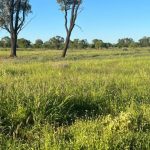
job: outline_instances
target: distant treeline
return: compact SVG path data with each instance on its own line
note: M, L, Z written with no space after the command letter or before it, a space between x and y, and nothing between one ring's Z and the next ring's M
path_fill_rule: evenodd
M131 38L127 38L119 39L117 43L115 44L110 43L106 43L99 39L95 39L90 43L85 39L75 39L71 41L70 42L69 48L72 49L84 49L91 48L96 49L109 48L114 47L123 48L127 48L132 47L130 48L141 47L149 47L150 45L150 37L143 37L137 42L136 42ZM57 36L50 38L50 40L45 42L44 43L41 39L37 39L33 44L32 42L28 40L23 38L19 39L18 39L17 43L17 47L20 48L39 48L52 49L56 49L60 50L64 48L64 41L65 41L63 37L59 36ZM11 44L11 42L10 38L6 36L7 37L3 37L0 41L0 47L3 48L10 48Z

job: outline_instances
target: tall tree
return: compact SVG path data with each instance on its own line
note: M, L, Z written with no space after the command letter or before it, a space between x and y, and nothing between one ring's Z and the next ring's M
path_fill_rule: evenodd
M31 13L31 5L29 4L29 0L0 0L0 27L6 30L10 33L11 41L11 52L10 56L12 57L16 57L17 40L19 32L22 30L25 24L25 20L27 15L30 13Z
M61 9L65 14L65 27L67 34L65 44L64 50L62 56L63 57L65 57L69 46L71 34L74 28L75 24L78 14L81 3L82 5L82 0L57 0L58 4L60 4ZM70 22L68 25L68 18L70 15ZM71 12L70 14L69 16L69 12Z

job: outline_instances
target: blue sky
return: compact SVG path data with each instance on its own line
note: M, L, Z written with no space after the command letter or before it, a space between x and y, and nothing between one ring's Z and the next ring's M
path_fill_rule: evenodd
M115 43L120 38L129 37L133 38L137 41L140 38L144 36L150 36L150 0L84 0L83 7L84 9L81 14L80 14L76 24L82 27L81 31L77 26L72 35L72 39L76 38L80 38L87 39L90 41L95 38L99 38L106 42L111 42ZM33 12L28 19L33 17L32 22L28 24L28 26L20 33L19 37L23 37L28 39L34 42L35 40L40 38L45 41L54 36L59 35L65 37L66 32L64 26L64 17L60 10L58 5L55 0L29 0L32 5ZM0 38L8 34L3 31L0 31Z

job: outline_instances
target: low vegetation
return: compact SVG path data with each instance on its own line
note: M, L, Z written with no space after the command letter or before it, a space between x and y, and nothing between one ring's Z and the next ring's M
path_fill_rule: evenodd
M96 50L100 49L121 48L143 48L150 47L150 37L144 37L140 39L138 40L140 41L136 42L131 38L127 38L119 39L117 43L114 44L110 43L101 41L103 40L97 39L93 39L92 42L88 42L88 40L86 39L76 39L70 40L69 45L69 49L75 50L78 49L98 49ZM43 49L60 50L64 49L65 45L65 40L63 37L59 36L56 36L49 39L49 40L44 42L43 40L39 39L37 39L33 44L30 40L22 38L17 40L17 47L27 49L25 48L39 49ZM7 36L0 39L0 48L10 48L11 46L11 39Z
M18 58L13 59L7 58L9 51L0 51L0 145L2 150L10 149L13 150L21 149L58 150L66 149L75 150L121 150L125 149L142 150L150 150L150 144L150 76L150 48L136 48L125 51L121 50L97 50L70 51L66 59L62 59L59 51L18 51Z

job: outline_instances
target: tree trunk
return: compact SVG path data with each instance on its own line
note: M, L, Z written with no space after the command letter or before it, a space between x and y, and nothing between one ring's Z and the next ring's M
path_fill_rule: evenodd
M62 56L63 57L65 58L69 45L70 41L70 37L71 35L72 29L70 30L69 31L66 38L65 45Z
M16 53L17 45L17 36L14 32L12 35L11 33L11 52L10 57L17 57Z

